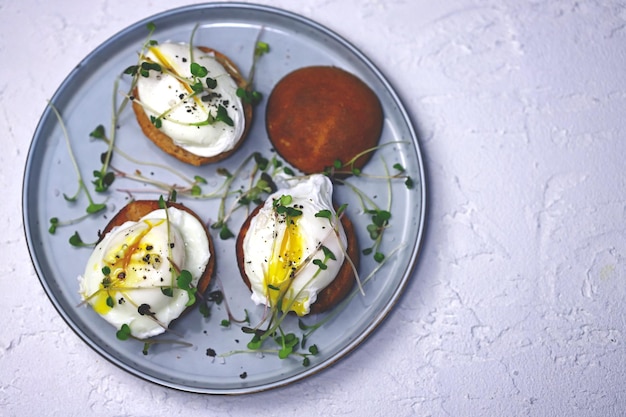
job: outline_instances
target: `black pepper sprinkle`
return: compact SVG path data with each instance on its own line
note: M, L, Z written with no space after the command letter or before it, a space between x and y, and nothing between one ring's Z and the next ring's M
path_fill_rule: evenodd
M245 372L243 372L238 376L242 379L246 379L247 377L247 372L243 371Z
M143 316L144 315L150 315L150 316L154 315L154 313L150 311L150 306L151 305L143 303L145 304L141 304L138 308L138 313Z
M147 250L149 251L153 249L153 246L151 245L147 245L146 247L146 251Z
M207 348L206 352L206 356L213 357L217 356L216 355L216 351L215 350L211 348Z

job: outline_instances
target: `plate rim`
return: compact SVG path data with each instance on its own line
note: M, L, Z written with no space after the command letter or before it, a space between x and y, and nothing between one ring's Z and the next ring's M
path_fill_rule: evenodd
M29 219L29 210L31 206L27 185L34 162L34 152L45 120L51 111L49 106L45 107L34 130L27 153L22 180L22 224L31 263L48 299L72 331L88 346L109 362L136 377L160 386L180 391L204 394L235 395L255 393L280 388L319 373L345 358L361 345L379 328L393 310L404 294L409 281L414 275L420 252L423 245L427 207L427 187L423 157L413 121L396 90L375 64L355 46L349 41L334 31L307 17L281 8L253 3L231 2L216 2L181 6L161 11L130 24L113 34L82 58L57 87L49 102L54 102L65 91L67 86L86 61L96 56L111 43L135 29L152 21L199 10L218 9L233 9L237 12L244 10L268 13L292 20L316 30L338 42L352 53L367 67L384 87L397 108L394 109L405 123L418 160L420 192L420 214L417 223L418 230L415 241L407 243L412 246L407 268L388 301L361 333L347 343L332 356L307 370L271 383L258 386L229 389L200 389L169 381L141 372L130 365L116 358L101 346L93 342L70 318L53 292L36 255L31 228L35 227Z

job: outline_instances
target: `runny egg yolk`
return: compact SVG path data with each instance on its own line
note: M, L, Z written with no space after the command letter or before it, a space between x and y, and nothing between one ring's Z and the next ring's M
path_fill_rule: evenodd
M181 77L165 54L163 54L158 46L152 46L149 50L154 54L159 64L163 66L177 77ZM201 108L205 111L208 111L204 105L202 101L198 95L193 94L193 91L187 82L180 81L180 86L186 90L193 98L197 106Z
M264 277L270 305L280 307L283 312L291 310L301 316L307 311L304 305L305 300L295 300L296 296L290 288L291 282L295 276L296 271L303 261L303 257L305 249L305 241L298 226L298 218L293 219L288 218L286 227L281 237L274 240L271 257L269 261L267 272Z
M100 284L100 290L95 296L93 307L98 314L107 314L112 308L109 304L116 293L138 287L141 282L147 279L148 275L152 275L159 272L168 256L167 252L163 253L161 245L156 246L152 243L144 240L149 233L157 228L163 227L167 228L167 219L145 219L134 233L127 234L122 241L109 249L103 259L103 266L108 268L109 274L105 276ZM164 281L162 272L160 281ZM169 281L163 285L170 285Z

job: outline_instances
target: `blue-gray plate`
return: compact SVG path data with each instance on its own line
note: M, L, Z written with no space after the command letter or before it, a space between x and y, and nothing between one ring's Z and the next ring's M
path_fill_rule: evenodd
M147 18L117 33L82 60L58 88L40 119L28 154L23 185L23 215L26 238L36 272L54 307L78 336L110 362L143 379L183 391L216 394L243 394L275 388L309 377L347 355L370 335L395 305L412 276L424 228L425 196L424 173L418 141L409 116L394 89L372 62L345 39L309 19L272 7L234 3L211 3L178 8ZM88 136L100 123L110 132L113 108L114 87L117 76L135 62L147 35L150 21L157 27L151 38L163 42L168 40L188 42L196 25L194 44L212 46L229 56L245 72L250 68L257 38L270 45L270 52L258 61L254 87L267 97L275 83L291 70L308 65L334 65L356 74L376 92L383 106L385 117L381 146L363 172L382 177L398 173L393 166L400 163L415 184L409 189L403 181L361 177L352 179L354 185L365 190L383 208L391 207L392 216L381 250L388 258L381 265L368 256L362 256L360 272L365 294L355 293L343 307L308 338L308 345L316 344L319 351L305 367L300 357L279 358L274 354L243 353L250 338L236 323L223 327L222 320L228 318L225 304L212 305L209 318L193 310L172 324L173 331L192 346L153 345L144 356L142 342L117 340L115 330L89 307L80 305L77 277L82 274L91 249L71 246L68 239L77 232L85 242L93 242L112 215L132 198L158 198L159 194L148 184L118 177L107 193L90 192L96 202L107 202L107 212L84 217L87 200L83 192L75 203L63 197L77 192L78 178L70 154L70 148L87 186L91 190L92 171L100 168L100 157L107 145ZM192 178L197 175L208 179L202 190L210 190L224 181L216 171L219 166L233 170L254 151L270 158L273 154L264 126L264 101L256 110L251 134L236 154L216 165L197 168L183 164L155 148L142 134L129 108L119 117L115 143L120 151L155 165L143 165L114 153L113 166L126 173L140 172L149 179L173 183L181 180L158 164L165 165ZM262 316L262 308L254 305L237 269L233 239L223 241L213 232L216 249L217 269L212 289L219 281L232 315L243 319L247 311L252 324ZM348 203L348 213L355 224L360 244L364 249L373 243L366 229L372 218L364 213L355 194L346 187L336 187L335 200ZM219 199L186 199L182 201L209 222L216 219ZM301 334L296 316L284 323L286 330ZM51 106L58 110L67 129L66 137ZM54 235L49 230L52 217L60 221ZM235 226L246 215L241 211L231 220ZM309 325L327 316L308 317L304 321ZM60 226L74 219L74 224Z

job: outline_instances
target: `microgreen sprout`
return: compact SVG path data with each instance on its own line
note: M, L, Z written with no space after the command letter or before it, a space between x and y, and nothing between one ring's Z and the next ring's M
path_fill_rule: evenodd
M96 242L90 243L85 243L82 239L77 230L69 239L69 242L72 246L77 247L91 247L95 246Z
M64 198L68 201L72 202L76 201L80 193L84 193L89 203L86 209L87 214L94 214L106 209L106 203L95 203L89 191L85 185L83 178L72 149L68 132L62 117L56 107L52 103L48 103L50 107L55 114L60 125L67 147L68 153L73 165L78 181L78 190L74 196L68 197L65 193Z
M236 91L236 95L245 103L255 105L259 103L263 97L261 93L253 89L254 79L257 63L260 57L270 52L269 44L257 39L254 50L252 65L248 76L247 85L244 87L239 87Z
M91 213L87 213L77 218L68 220L61 220L57 217L51 217L49 220L49 225L48 232L51 234L55 234L58 228L61 227L73 225L81 222L85 219L91 215Z
M187 292L189 299L185 306L191 306L196 302L196 298L197 288L192 285L193 278L190 272L186 270L182 270L176 280L178 288Z
M145 355L149 354L149 350L152 345L163 344L176 344L188 347L194 346L191 343L179 340L165 339L154 339L156 338L146 339L138 338L132 335L131 329L128 324L124 323L120 327L116 332L116 338L121 341L125 341L131 339L138 341L143 343L142 353Z
M220 230L220 239L228 239L234 237L234 235L228 226L228 222L233 213L240 208L247 207L251 204L259 204L264 201L265 197L276 190L276 186L274 182L274 177L283 172L285 167L282 162L274 157L270 159L266 158L262 154L255 152L246 158L233 173L223 168L219 168L217 173L225 177L225 181L222 189L223 191L219 208L217 221L212 224L211 228ZM253 164L249 178L248 187L234 191L232 189L235 180L241 176L244 170L249 164ZM230 207L226 207L227 199L235 194L235 198Z

